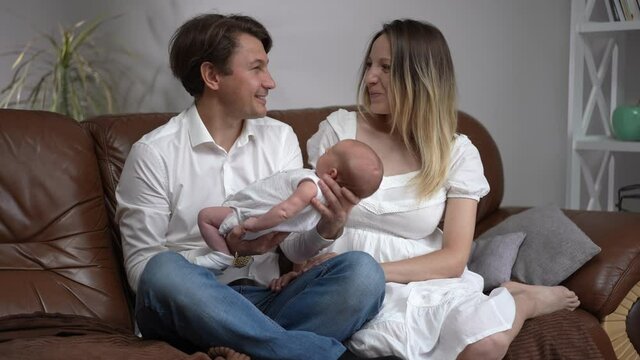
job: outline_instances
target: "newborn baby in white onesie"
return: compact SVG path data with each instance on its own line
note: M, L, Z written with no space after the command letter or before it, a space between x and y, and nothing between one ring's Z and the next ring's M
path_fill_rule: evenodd
M206 243L211 249L231 255L225 241L226 236L235 226L240 226L245 239L253 239L270 232L301 232L311 230L320 219L320 215L310 204L314 197L322 198L322 193L318 187L319 176L328 174L341 186L349 190L360 199L370 196L378 189L383 177L383 165L376 153L367 145L357 140L347 139L339 142L329 148L318 159L315 171L308 169L300 169L281 172L255 182L227 198L222 206L204 208L199 212L198 223L200 231Z

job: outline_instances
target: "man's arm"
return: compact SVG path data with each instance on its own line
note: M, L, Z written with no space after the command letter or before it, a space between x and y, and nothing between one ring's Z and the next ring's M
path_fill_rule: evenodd
M166 251L172 251L166 245L166 236L172 211L170 204L166 182L168 170L154 149L143 143L138 143L133 146L124 166L116 192L116 197L118 204L116 219L121 231L124 263L129 283L132 289L136 292L139 279L148 261L157 254ZM221 270L229 266L233 260L232 256L219 252L213 252L208 248L176 251L192 263Z
M164 239L166 234L170 217L169 201L165 190L164 175L165 169L157 153L150 147L142 143L138 143L133 146L124 166L116 192L116 197L118 204L116 219L121 229L124 262L130 286L136 292L139 279L149 259L156 254L167 250Z
M292 194L285 200L274 206L266 213L258 217L253 217L246 220L243 224L243 228L248 231L256 232L272 228L294 217L302 211L305 207L310 205L311 201L317 194L317 186L312 180L303 180Z

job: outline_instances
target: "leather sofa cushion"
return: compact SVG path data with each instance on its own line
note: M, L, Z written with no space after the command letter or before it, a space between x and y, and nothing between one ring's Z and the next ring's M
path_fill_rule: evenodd
M46 112L11 110L0 110L0 151L3 161L0 171L0 285L3 305L0 309L0 316L41 311L79 315L96 318L121 327L131 328L130 312L123 289L122 272L114 256L103 199L102 186L92 142L76 121L60 115Z
M607 339L606 335L598 323L596 319L577 308L575 311L562 310L550 314L527 320L518 335L511 344L503 360L571 359L579 360L597 360L604 359L603 354L607 354L607 358L616 357L612 353L610 345L602 344L602 349L595 339Z
M86 317L69 315L36 313L28 315L19 315L0 318L0 354L10 355L10 359L47 359L51 360L88 359L102 359L106 360L117 359L192 360L210 360L206 353L198 352L189 355L160 340L143 340L125 329L110 326L100 321Z

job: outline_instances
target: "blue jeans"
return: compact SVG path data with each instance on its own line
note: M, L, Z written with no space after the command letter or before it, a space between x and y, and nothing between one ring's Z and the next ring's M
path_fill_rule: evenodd
M191 345L198 349L206 351L210 346L227 346L259 359L298 359L314 360L336 359L346 350L341 342L350 336L378 312L384 297L385 280L381 267L371 256L362 252L350 252L339 255L309 270L287 286L279 293L273 293L267 288L256 286L228 286L217 281L213 271L190 263L182 256L173 252L163 252L153 257L147 264L141 276L137 292L135 316L142 335L146 338L161 339L181 348Z

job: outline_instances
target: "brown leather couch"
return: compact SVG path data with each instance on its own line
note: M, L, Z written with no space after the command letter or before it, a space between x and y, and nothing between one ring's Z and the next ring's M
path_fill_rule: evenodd
M146 359L208 359L205 353L186 354L161 341L135 338L131 307L132 295L125 281L118 228L114 222L115 200L114 193L124 162L132 144L144 134L167 121L173 114L140 114L103 116L79 123L60 115L46 112L13 110L0 110L0 359ZM640 275L640 214L578 211L565 212L603 250L563 283L579 295L582 304L575 312L561 311L528 321L512 344L506 359L599 359L632 358L640 347L640 308L637 304ZM476 236L511 215L526 208L500 208L503 192L503 171L499 151L487 130L477 120L461 112L459 131L468 135L480 151L492 192L480 202ZM292 125L298 136L304 153L306 141L317 128L317 123L338 107L271 111L269 115Z

